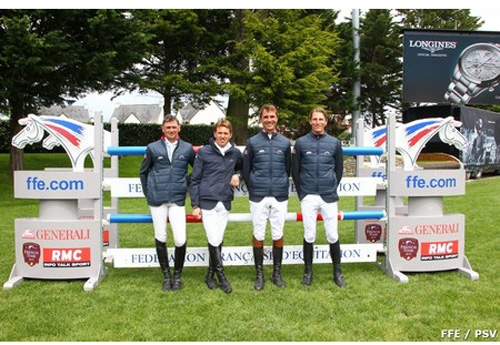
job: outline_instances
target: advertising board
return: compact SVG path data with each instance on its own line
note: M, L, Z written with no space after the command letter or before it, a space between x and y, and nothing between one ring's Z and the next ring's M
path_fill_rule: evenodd
M403 102L426 102L468 104L500 104L500 89L498 85L500 78L500 32L463 31L451 30L425 30L405 29L404 34L403 77Z

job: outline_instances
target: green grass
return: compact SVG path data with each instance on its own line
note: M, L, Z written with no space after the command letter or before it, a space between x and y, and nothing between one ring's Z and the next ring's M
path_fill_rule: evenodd
M202 267L186 267L183 274L184 289L176 293L161 291L161 275L158 268L132 269L117 269L107 265L107 276L92 292L83 292L83 280L58 281L28 280L9 290L0 290L0 341L300 341L447 341L440 336L443 329L459 329L463 338L467 330L483 329L498 330L500 323L499 231L500 177L468 182L465 196L444 198L445 213L464 213L466 218L466 254L473 268L481 276L475 281L469 280L456 271L408 274L410 283L404 284L394 281L373 263L344 264L343 269L348 286L344 289L337 288L332 281L332 270L329 264L314 265L315 281L308 289L300 284L303 269L302 265L285 265L282 273L288 287L281 290L270 283L270 266L265 267L267 282L264 291L256 292L253 288L254 269L250 266L226 267L226 273L234 292L228 295L219 290L208 290L203 281L206 269ZM0 279L2 284L7 281L14 261L14 219L38 216L38 201L13 199L12 185L8 172L8 154L0 156L0 181L2 188L0 207L3 225L0 229ZM121 224L120 229L120 243L122 247L153 246L153 231L150 224ZM25 154L26 170L40 170L44 167L70 166L66 156L55 154ZM251 225L243 223L229 223L224 241L226 245L251 245ZM120 199L120 213L148 213L144 199ZM285 244L301 244L303 232L302 223L287 223L285 229ZM188 224L188 246L205 246L206 237L200 224ZM141 157L122 157L120 176L137 176ZM341 243L354 243L354 221L340 222ZM248 200L238 197L233 205L233 212L249 212ZM354 198L341 198L340 209L350 210L354 208ZM289 212L299 211L299 202L293 196L289 203ZM326 244L324 230L319 227L317 244ZM268 233L265 245L271 245Z

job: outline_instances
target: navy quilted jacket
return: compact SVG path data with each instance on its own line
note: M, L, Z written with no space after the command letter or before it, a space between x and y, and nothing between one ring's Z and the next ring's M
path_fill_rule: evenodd
M191 144L179 139L177 147L173 153L173 162L169 162L165 140L159 140L148 145L140 169L140 178L143 192L146 197L148 205L154 206L158 206L165 203L174 203L180 206L185 206L186 194L188 190L188 165L193 165L195 156L194 150Z
M204 146L199 150L194 163L190 189L191 202L192 206L200 206L205 209L212 209L219 201L223 202L227 210L230 210L231 202L234 197L234 191L230 183L233 174L240 174L241 164L241 154L240 150L230 143L231 147L223 156L220 151L215 145L213 138L211 138L209 145Z
M243 156L243 163L242 174L249 192L249 199L257 202L261 200L265 197L274 197L279 201L283 201L288 199L289 189L289 180L291 165L291 157L290 140L278 133L273 133L270 139L264 130L249 138Z
M292 154L292 177L300 199L302 200L307 194L315 194L319 195L327 202L335 202L339 200L337 189L343 174L343 156L341 144L339 140L328 134L318 135L308 133L297 140L294 146Z

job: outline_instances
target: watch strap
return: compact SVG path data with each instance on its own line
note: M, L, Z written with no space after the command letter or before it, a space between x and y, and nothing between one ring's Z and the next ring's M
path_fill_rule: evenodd
M470 99L476 96L484 90L484 88L479 86L477 83L472 82L464 77L461 72L458 63L456 67L455 67L452 79L444 96L444 100L454 102L452 103L467 104L470 100Z

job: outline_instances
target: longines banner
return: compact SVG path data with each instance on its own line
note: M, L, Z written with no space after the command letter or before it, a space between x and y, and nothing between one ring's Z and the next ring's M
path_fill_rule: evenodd
M426 102L468 104L500 104L500 89L499 85L500 73L500 32L460 31L436 30L418 30L406 29L404 33L403 92L403 102Z

